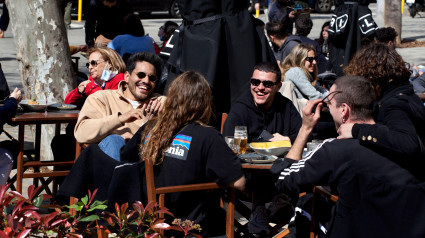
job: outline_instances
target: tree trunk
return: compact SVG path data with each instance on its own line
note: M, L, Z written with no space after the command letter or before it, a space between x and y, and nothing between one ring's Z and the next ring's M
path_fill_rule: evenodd
M67 37L63 19L59 6L56 0L7 0L8 7L10 14L12 30L17 48L17 57L22 78L25 94L25 98L30 99L36 98L40 100L46 100L49 102L63 102L67 93L73 89L74 83L74 79L71 59ZM54 134L54 126L51 125L42 127L41 151L41 155L44 160L53 158L50 148L50 142Z
M385 6L384 23L385 27L392 27L397 31L398 35L396 39L396 43L399 44L401 43L401 39L402 21L401 8L401 4L400 0L385 0L386 2Z

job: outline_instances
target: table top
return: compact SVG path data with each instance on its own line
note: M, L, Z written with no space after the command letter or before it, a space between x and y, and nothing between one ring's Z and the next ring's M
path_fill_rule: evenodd
M64 111L59 110L55 111L48 111L46 115L44 112L21 112L17 113L15 117L11 119L13 121L11 122L24 123L67 123L76 122L78 118L79 112L79 110L72 110Z
M270 170L271 166L272 168L273 163L258 164L248 163L241 163L243 169L247 169L264 170Z

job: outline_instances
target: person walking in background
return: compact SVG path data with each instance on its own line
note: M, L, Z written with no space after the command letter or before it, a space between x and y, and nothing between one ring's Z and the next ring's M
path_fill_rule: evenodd
M132 9L126 0L91 0L87 10L87 16L85 26L85 39L86 43L89 47L93 47L95 44L99 46L106 46L112 39L118 35L123 34L123 29L124 19L128 14L132 13Z
M71 12L72 4L71 0L62 0L60 1L60 5L62 12L62 13L64 17L64 22L67 30L71 28Z
M4 38L4 32L7 30L9 23L10 20L8 11L6 3L6 1L4 1L3 6L3 12L0 18L0 38Z
M125 64L129 56L137 52L146 52L155 53L154 45L153 40L149 35L145 35L145 31L139 16L132 14L126 16L124 20L124 34L116 36L110 43L108 43L107 47L117 51L124 60Z

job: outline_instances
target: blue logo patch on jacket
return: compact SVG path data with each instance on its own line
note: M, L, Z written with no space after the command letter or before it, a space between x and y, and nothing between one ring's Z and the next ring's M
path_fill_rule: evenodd
M186 160L187 159L187 155L189 151L192 139L192 137L180 134L178 134L173 140L171 144L165 153L165 156L171 157L182 160Z

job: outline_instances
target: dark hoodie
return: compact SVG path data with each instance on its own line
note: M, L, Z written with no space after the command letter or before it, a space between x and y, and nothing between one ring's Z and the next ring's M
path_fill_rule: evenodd
M235 126L247 126L248 134L248 142L257 141L259 136L263 130L266 130L272 134L277 133L281 134L281 135L290 137L292 144L295 140L302 124L302 120L300 114L293 105L291 101L283 96L278 91L275 95L271 109L266 112L258 108L255 104L250 90L249 90L238 98L237 102L232 107L224 125L223 132L223 136L233 136L234 132Z
M289 54L295 46L303 42L302 41L299 35L291 35L289 36L288 36L282 45L277 51L278 52L274 51L274 52L276 60L279 60L281 63L285 59L288 54L289 56Z
M425 108L418 96L414 93L412 85L407 84L405 85L392 85L381 91L382 98L374 110L376 125L356 124L353 126L352 133L353 137L359 139L362 145L369 147L389 158L394 162L407 169L421 181L425 181L425 173L422 172L425 165L425 151L424 147L425 137Z

